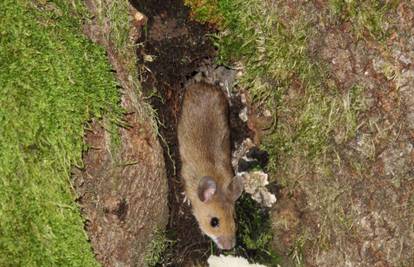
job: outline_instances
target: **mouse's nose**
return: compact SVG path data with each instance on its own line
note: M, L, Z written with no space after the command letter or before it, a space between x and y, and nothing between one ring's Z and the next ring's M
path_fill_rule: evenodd
M230 250L230 249L234 248L236 241L234 236L221 236L217 238L217 245L218 245L220 249L226 250Z

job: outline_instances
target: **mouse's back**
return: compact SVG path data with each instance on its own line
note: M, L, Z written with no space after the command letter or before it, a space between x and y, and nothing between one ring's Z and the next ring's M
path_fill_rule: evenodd
M228 117L229 107L225 94L218 87L204 83L196 83L188 87L183 101L181 115L177 130L180 154L182 164L181 175L185 182L186 194L192 205L194 214L202 231L213 239L221 249L229 249L233 247L235 242L234 203L241 193L242 189L241 181L233 178L234 174L231 164L231 157L230 134Z
M181 117L178 127L178 136L180 147L180 152L184 167L188 164L193 168L199 169L197 172L210 171L210 169L219 167L224 171L232 172L231 167L230 135L228 119L228 104L225 94L217 87L204 83L197 83L188 87L183 101Z

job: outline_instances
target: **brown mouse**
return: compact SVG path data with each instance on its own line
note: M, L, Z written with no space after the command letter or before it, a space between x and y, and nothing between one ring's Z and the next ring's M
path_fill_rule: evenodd
M242 182L239 178L235 178L231 163L231 152L229 122L229 106L225 95L218 87L205 83L195 83L187 88L183 102L181 115L177 129L179 148L182 164L181 175L185 182L186 197L191 201L193 212L203 233L210 237L221 249L232 249L235 245L235 236L236 228L234 219L235 213L234 206L243 189Z

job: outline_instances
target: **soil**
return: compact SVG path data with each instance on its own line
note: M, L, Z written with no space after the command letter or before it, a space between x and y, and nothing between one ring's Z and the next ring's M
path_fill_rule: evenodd
M216 30L209 25L198 23L190 18L190 10L183 5L183 1L177 0L159 1L148 0L144 1L132 1L134 7L148 17L147 32L138 40L139 48L137 52L140 69L140 80L145 94L156 111L159 119L161 142L163 146L169 186L169 203L170 215L167 230L168 237L175 242L164 254L163 266L192 266L196 263L204 263L211 253L212 241L202 234L188 204L184 202L184 193L183 182L180 177L180 162L177 144L176 128L180 112L182 98L187 84L202 70L215 70L212 62L216 52L208 35ZM231 108L230 115L232 144L236 145L252 133L243 122L239 119L238 115L243 106L238 95L231 98Z
M140 79L143 87L144 94L150 96L149 101L156 111L159 119L159 129L164 152L169 188L169 195L168 199L170 214L167 230L168 237L176 242L165 254L164 266L189 266L196 260L204 260L209 256L211 241L202 234L188 204L184 203L183 184L179 176L180 164L177 144L176 127L180 111L181 102L186 81L193 76L204 61L214 57L215 51L212 44L206 35L214 29L202 25L189 19L189 10L184 6L182 1L176 0L161 1L148 0L144 1L132 1L134 7L148 17L147 32L138 42L141 46L138 52L139 66L144 66ZM148 55L152 57L152 61L145 61Z

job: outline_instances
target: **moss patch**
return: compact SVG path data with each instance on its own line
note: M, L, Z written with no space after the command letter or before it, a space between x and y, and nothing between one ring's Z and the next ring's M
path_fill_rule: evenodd
M333 17L334 23L343 23L345 22L352 23L352 28L353 32L357 38L370 37L382 41L390 34L390 24L387 22L390 11L395 10L401 1L397 0L387 1L361 1L329 0L329 6Z
M118 106L119 96L116 83L106 59L104 50L88 41L81 33L81 19L87 14L79 1L31 1L13 1L5 0L0 5L0 49L2 53L0 59L0 77L2 92L0 96L0 124L2 128L0 134L0 266L94 266L98 265L94 257L83 228L84 222L74 201L76 197L71 189L70 170L71 165L82 166L82 152L85 148L83 141L85 123L93 117L101 117L106 114L112 122L116 121L121 111Z
M158 266L164 263L165 259L165 255L168 248L173 245L174 241L168 239L166 234L164 231L160 230L156 230L154 234L154 236L152 240L145 258L145 262L149 267Z
M254 262L258 262L272 266L276 266L279 262L279 258L277 254L270 249L273 236L271 232L271 228L268 210L260 207L251 197L244 194L240 199L236 208L238 226L237 243L238 245L235 250L237 254L242 255Z

